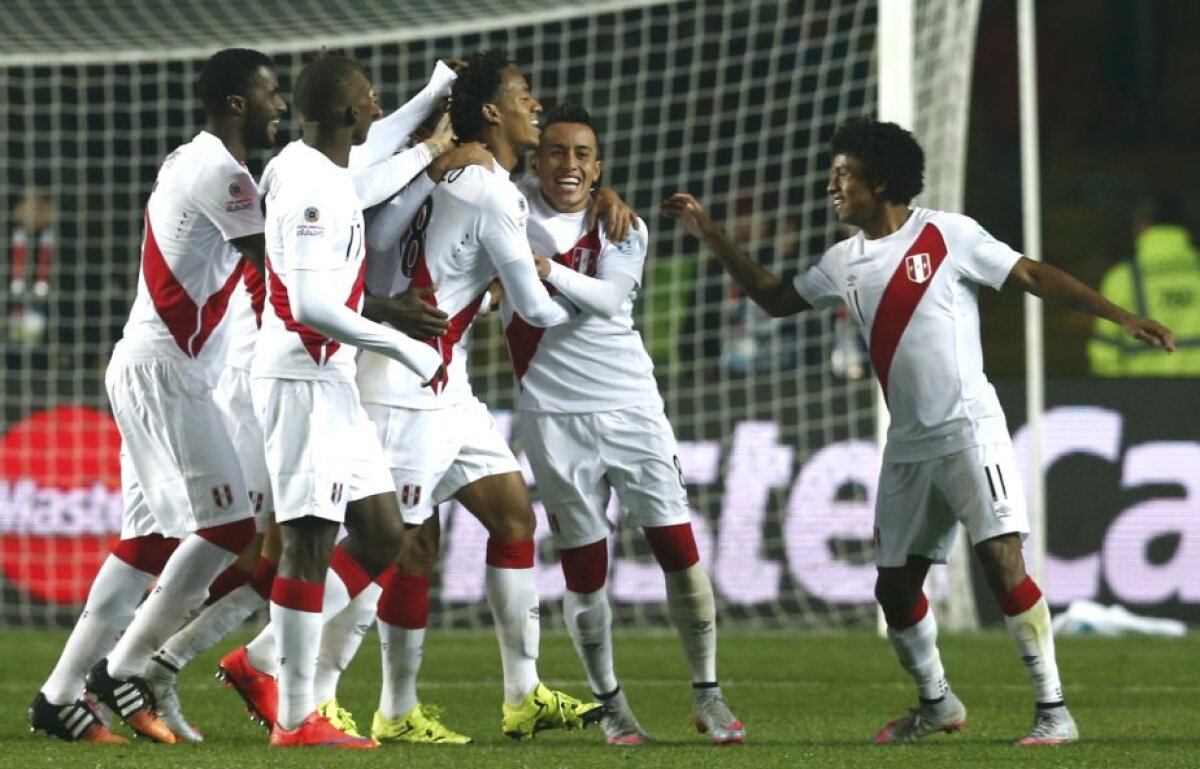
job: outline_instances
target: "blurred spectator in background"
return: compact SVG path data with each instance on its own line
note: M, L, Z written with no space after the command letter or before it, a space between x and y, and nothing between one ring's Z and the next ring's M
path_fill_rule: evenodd
M10 236L9 259L11 270L9 277L9 289L10 297L8 335L12 341L28 344L40 344L46 331L46 305L49 292L49 276L55 248L54 224L57 218L57 209L51 201L36 191L30 190L14 205L13 216L16 224Z
M1109 269L1101 283L1101 293L1112 302L1132 309L1140 315L1155 317L1176 332L1177 352L1172 356L1154 355L1154 351L1126 338L1119 326L1096 321L1087 351L1091 373L1098 376L1200 376L1200 253L1192 243L1179 201L1170 195L1152 194L1142 199L1133 214L1134 255Z

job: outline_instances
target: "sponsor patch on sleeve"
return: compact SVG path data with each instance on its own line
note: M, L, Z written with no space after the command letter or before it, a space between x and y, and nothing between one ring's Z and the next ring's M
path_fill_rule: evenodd
M252 185L248 185L242 180L236 178L229 183L227 188L228 198L224 205L226 213L233 213L253 208L255 204L256 192Z

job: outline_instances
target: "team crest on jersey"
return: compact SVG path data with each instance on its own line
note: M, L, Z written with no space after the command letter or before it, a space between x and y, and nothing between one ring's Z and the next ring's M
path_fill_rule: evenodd
M241 186L236 182L231 182L228 188L228 192L231 198L237 198L241 196L242 192Z
M319 210L315 207L307 207L304 212L304 219L308 222L316 222L319 220L320 216Z
M572 267L579 273L591 276L595 274L596 260L595 262L596 250L585 247L575 247L572 251Z
M918 284L926 282L932 274L930 257L929 253L909 254L905 259L906 271L908 279L913 282Z

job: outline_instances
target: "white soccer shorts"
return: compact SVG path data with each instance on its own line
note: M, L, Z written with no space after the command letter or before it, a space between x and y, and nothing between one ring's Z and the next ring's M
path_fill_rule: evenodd
M274 518L279 523L311 516L339 523L344 522L347 502L395 491L383 452L372 425L360 404L357 386L346 382L257 378L250 381L255 412L264 435L265 457L275 503Z
M963 523L972 545L1001 535L1015 533L1025 536L1029 531L1028 516L1022 483L1011 442L1004 441L974 447L933 459L916 462L885 462L881 471L876 502L875 523L876 565L886 568L904 566L909 554L925 557L936 563L944 563L957 535L957 523Z
M252 514L243 478L225 424L207 382L189 370L189 363L165 359L151 360L131 359L115 356L105 372L105 386L122 439L122 479L126 509L121 536L132 537L155 533L168 537L182 537L198 529L217 526L249 518Z
M376 427L378 439L384 445L402 516L406 525L420 525L433 514L435 506L451 498L463 487L486 477L521 471L511 449L500 434L493 418L485 405L474 397L462 403L442 409L409 409L378 404L367 404L363 407Z
M559 550L580 547L606 538L616 529L606 515L610 494L614 489L626 509L625 522L638 527L659 527L691 522L675 435L660 406L649 406L582 414L520 413L518 431L537 483L537 493L545 507L554 541Z
M222 414L239 463L255 518L257 532L264 533L271 518L273 502L269 475L266 464L263 434L254 412L249 372L243 369L227 366L221 370L214 393L215 401Z

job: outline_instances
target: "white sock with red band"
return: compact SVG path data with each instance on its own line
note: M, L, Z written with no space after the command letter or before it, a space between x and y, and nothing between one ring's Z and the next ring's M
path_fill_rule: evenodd
M909 615L903 618L889 617L888 637L902 666L907 670L917 686L920 699L929 702L935 702L944 698L949 689L937 644L938 630L936 620L923 592L920 600Z
M271 622L274 627L278 652L278 702L277 723L283 730L294 730L317 708L313 686L316 662L321 637L324 584L277 576L273 586L270 606Z
M1054 640L1051 628L1051 618L1048 606L1040 590L1032 578L1027 576L1020 584L999 601L1005 616L1005 623L1016 644L1017 650L1032 682L1036 702L1043 706L1053 706L1063 703L1062 688L1056 661Z
M489 539L487 547L487 563L485 575L485 589L487 601L492 614L500 647L504 679L505 702L512 705L520 704L538 683L537 663L540 641L540 624L539 605L533 571L534 545L532 540L501 542Z

